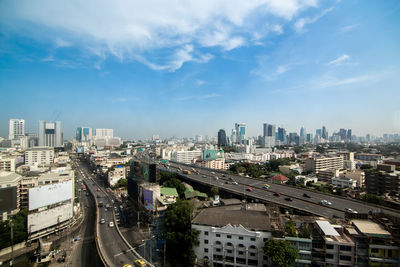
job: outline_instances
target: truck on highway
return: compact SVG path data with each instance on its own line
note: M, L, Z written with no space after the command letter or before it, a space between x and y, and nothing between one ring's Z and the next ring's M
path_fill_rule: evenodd
M191 173L191 171L187 170L183 170L182 173L185 174L190 175Z

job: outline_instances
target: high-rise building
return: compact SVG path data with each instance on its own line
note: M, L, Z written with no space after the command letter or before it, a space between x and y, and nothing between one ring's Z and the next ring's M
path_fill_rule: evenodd
M316 134L315 135L319 137L322 137L322 130L320 129L316 129Z
M307 133L306 135L306 139L307 143L313 143L313 134L311 133Z
M321 137L327 140L328 138L328 134L325 126L323 126L322 129L322 136Z
M221 129L218 132L218 146L221 147L227 146L227 139L225 130Z
M352 131L353 130L349 129L347 131L347 141L349 141L350 142L352 138Z
M339 134L341 140L344 141L346 140L347 136L347 130L342 128L340 129L338 134Z
M286 130L284 128L278 127L278 131L277 138L278 140L284 143L286 143Z
M62 131L61 122L59 121L53 122L39 121L38 135L39 141L39 146L56 147L62 147L63 145L63 135Z
M25 120L23 119L10 119L9 122L9 139L12 140L25 135Z
M80 142L88 141L92 139L92 128L88 127L78 127L76 133L76 139L79 143Z
M263 147L274 147L275 145L275 135L276 129L275 125L264 123L263 126Z
M238 143L242 143L245 139L246 141L246 124L244 123L235 123L236 137L236 142Z
M96 129L96 137L113 138L113 129Z
M301 126L299 139L301 144L305 143L306 139L306 130L303 126L302 128Z

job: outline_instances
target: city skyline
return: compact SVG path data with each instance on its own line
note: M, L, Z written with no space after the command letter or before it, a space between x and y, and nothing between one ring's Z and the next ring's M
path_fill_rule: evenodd
M294 1L286 1L249 3L242 0L234 3L218 1L206 2L186 2L182 10L174 8L174 4L155 1L149 4L119 1L118 5L108 6L106 2L85 1L79 8L68 2L55 3L43 0L41 4L26 2L3 1L0 5L0 89L4 99L0 114L0 136L7 137L9 118L21 118L26 120L26 132L37 132L38 120L62 121L66 140L73 137L77 127L112 128L122 138L146 138L158 133L161 137L206 135L215 136L219 129L225 129L228 136L235 122L247 123L248 136L262 135L262 124L266 122L285 128L287 132L298 132L302 126L312 133L325 124L330 134L342 128L351 129L355 135L394 133L400 132L399 85L400 56L397 12L400 6L396 1L371 1L364 3L357 1Z

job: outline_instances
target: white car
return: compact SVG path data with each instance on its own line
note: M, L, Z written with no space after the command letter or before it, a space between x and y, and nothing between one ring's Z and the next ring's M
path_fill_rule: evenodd
M113 222L109 222L109 227L114 227L114 223Z
M325 205L332 205L332 203L326 200L322 200L321 199L320 204Z
M351 213L359 213L357 211L350 208L345 208L345 211Z
M103 217L100 221L100 224L104 224L105 223L105 219Z

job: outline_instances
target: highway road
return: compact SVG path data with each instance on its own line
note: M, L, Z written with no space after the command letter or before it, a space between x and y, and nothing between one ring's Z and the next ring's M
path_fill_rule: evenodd
M320 216L329 217L344 217L345 209L349 208L359 213L378 212L383 211L394 216L400 216L400 212L396 212L392 210L374 206L367 203L339 197L333 195L321 193L285 185L273 184L258 179L218 172L212 169L198 168L194 166L182 164L174 162L170 162L170 168L167 170L161 164L158 168L169 171L177 172L191 179L202 183L214 185L228 191L244 195L253 198L304 211ZM189 175L182 174L179 168L189 170L193 168L199 171L199 174L192 173ZM331 205L322 205L320 200L326 200L332 203ZM267 189L262 187L267 183L270 187ZM284 199L289 197L293 200L291 202ZM232 181L236 181L238 185L232 184ZM247 191L248 188L252 188L252 192ZM273 195L278 192L280 196ZM304 196L305 192L309 197ZM217 175L218 180L214 179ZM224 174L226 177L221 176Z
M115 224L114 219L114 206L118 205L112 202L106 192L90 172L85 164L78 161L76 161L77 168L77 172L80 172L84 177L84 181L87 185L87 189L97 198L98 204L101 200L103 203L103 207L95 207L99 215L99 219L104 219L106 223L100 224L100 221L96 222L99 224L98 240L102 248L104 259L112 266L122 266L125 264L132 264L138 258L134 252L128 247L119 234L115 226L110 228L109 223L112 222ZM112 208L106 211L105 207L108 203Z

